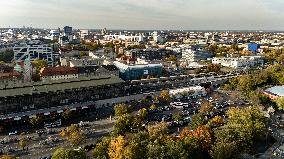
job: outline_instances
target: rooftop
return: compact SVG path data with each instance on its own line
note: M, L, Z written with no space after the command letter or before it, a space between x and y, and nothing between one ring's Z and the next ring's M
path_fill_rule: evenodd
M265 91L278 96L284 96L284 86L275 86L270 88L269 88L265 90Z
M75 79L64 80L60 80L45 82L34 83L24 84L16 86L10 87L4 87L0 88L0 97L9 97L26 95L39 94L44 93L61 91L74 89L85 88L104 85L119 83L125 82L123 80L117 77L111 76L106 76L104 77L94 77L90 78L86 77Z

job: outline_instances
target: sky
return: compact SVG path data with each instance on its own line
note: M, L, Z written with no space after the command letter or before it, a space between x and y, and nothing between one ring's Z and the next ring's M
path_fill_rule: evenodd
M38 28L54 28L63 27L67 25L80 29L99 29L103 28L112 29L147 29L151 30L155 29L184 30L284 30L284 0L0 0L0 27L15 27L30 26Z

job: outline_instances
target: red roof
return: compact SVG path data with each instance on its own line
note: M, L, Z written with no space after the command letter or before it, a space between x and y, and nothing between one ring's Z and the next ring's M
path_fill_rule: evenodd
M14 77L19 78L20 77L20 73L19 73L15 71L11 72L5 73L0 73L0 80L6 79L10 79Z
M61 75L76 74L78 73L78 69L74 67L62 66L58 67L47 67L42 70L40 74L42 76L46 76Z

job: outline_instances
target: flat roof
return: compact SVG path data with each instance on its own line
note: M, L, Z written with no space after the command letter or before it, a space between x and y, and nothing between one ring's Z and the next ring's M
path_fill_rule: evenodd
M275 86L270 88L269 88L265 90L266 92L279 96L284 96L284 86Z
M26 95L39 94L44 93L61 91L74 89L91 87L96 86L112 84L120 83L124 82L123 80L118 77L114 76L106 76L104 77L86 78L82 78L65 80L61 80L45 82L32 84L28 84L19 86L20 85L13 87L0 88L0 97L9 97Z

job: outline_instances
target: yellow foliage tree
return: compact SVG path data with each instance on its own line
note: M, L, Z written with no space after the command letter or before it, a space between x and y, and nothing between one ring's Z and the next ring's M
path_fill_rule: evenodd
M110 159L123 159L123 152L125 148L126 144L126 142L123 136L119 136L111 140L109 146L108 150L108 154Z

